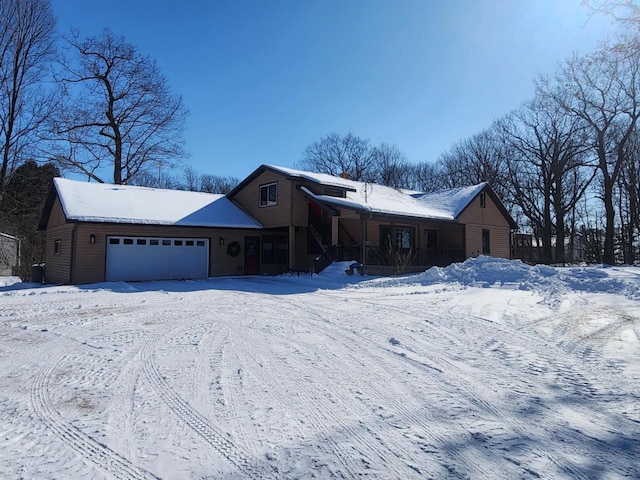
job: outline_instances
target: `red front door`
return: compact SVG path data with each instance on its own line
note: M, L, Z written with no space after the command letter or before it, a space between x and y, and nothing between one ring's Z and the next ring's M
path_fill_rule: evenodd
M246 275L256 275L260 273L259 262L260 258L259 254L260 250L260 237L245 237L245 246L244 250L245 254L244 263L244 271Z

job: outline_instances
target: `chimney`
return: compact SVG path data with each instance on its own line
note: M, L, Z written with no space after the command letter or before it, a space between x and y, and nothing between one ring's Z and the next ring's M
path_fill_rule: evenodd
M342 178L345 179L350 180L350 174L347 172L345 171L340 174L341 179Z

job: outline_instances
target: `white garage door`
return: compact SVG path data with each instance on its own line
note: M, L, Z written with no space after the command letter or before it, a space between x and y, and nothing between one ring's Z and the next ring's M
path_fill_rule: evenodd
M106 281L134 281L176 279L187 279L206 278L208 274L209 240L200 238L173 238L110 236L107 239L106 266Z

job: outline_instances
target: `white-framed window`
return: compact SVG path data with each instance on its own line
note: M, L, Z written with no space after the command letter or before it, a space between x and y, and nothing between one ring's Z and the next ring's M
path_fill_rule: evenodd
M411 228L400 227L395 229L395 244L396 248L405 250L412 248L412 243L413 229Z
M393 226L387 225L380 225L380 245L384 251L394 250L406 253L415 248L415 231L414 227Z
M480 207L482 208L486 208L486 197L485 192L481 192L480 195Z
M269 183L271 184L260 185L260 207L277 205L277 183Z

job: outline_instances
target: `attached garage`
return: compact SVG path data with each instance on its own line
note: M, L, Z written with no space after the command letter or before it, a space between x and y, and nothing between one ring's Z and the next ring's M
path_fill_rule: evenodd
M135 281L207 278L209 270L209 240L205 238L170 238L115 236L108 236L107 240L106 257L106 281Z
M55 178L38 226L47 232L45 279L47 283L87 284L108 281L135 281L200 279L215 276L243 274L244 268L244 254L232 255L228 249L234 244L244 245L244 238L262 230L263 226L223 195L195 192L166 190L126 185L114 185Z

